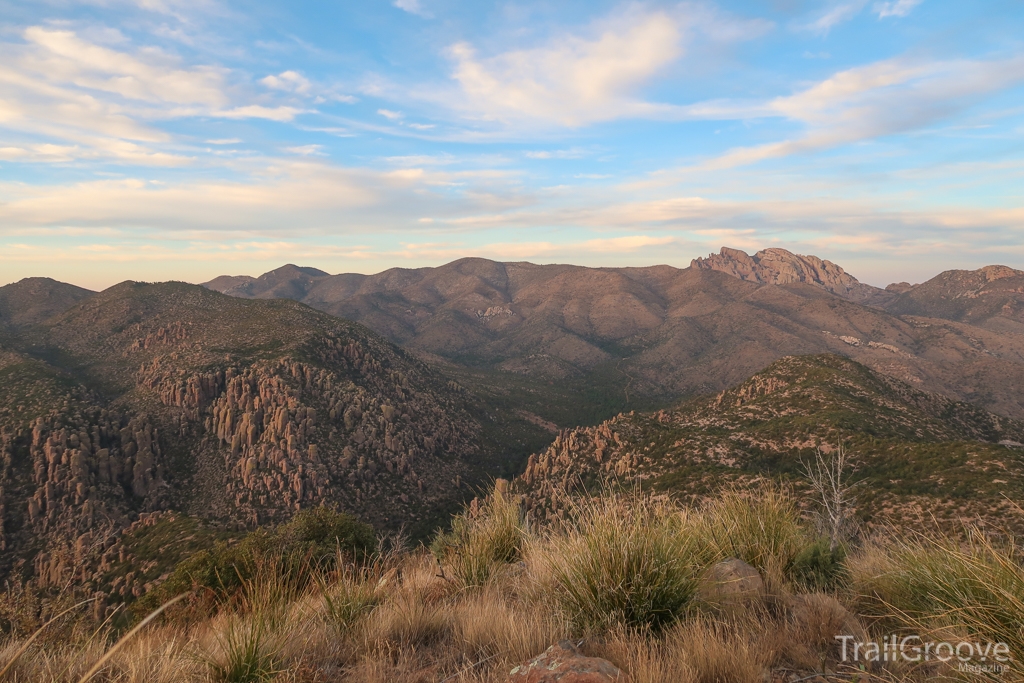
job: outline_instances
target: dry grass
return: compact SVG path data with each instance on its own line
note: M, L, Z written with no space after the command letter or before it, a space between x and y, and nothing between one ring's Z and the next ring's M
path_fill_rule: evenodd
M110 658L93 679L94 683L438 683L501 683L510 669L565 638L586 636L585 653L611 660L637 683L724 683L794 679L820 672L835 680L915 682L956 674L950 667L890 665L856 676L839 662L835 634L878 637L892 627L920 629L923 635L998 638L1024 649L1024 573L1014 552L974 534L968 541L897 538L864 546L849 558L851 582L834 593L806 593L783 575L786 564L808 541L809 535L783 491L764 490L751 495L731 491L706 509L687 511L643 497L607 498L582 503L559 529L533 534L504 514L514 507L487 507L462 532L461 543L492 559L485 575L441 577L436 558L424 550L406 552L367 564L339 566L302 585L289 583L271 564L263 568L211 617L150 624L111 654L112 632L73 628L32 643L0 681L24 683L74 683L106 653ZM725 611L694 609L692 598L701 574L714 560L737 555L777 578L772 598ZM0 669L26 640L24 633L0 645ZM515 555L493 552L515 536ZM1011 671L1002 681L1023 680Z

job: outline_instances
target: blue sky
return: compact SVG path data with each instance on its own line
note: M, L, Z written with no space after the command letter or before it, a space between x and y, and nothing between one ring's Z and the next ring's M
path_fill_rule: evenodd
M394 266L438 265L462 256L597 265L677 265L726 245L751 251L777 245L833 260L866 282L921 281L946 268L973 268L996 262L1024 269L1024 6L1017 0L974 2L930 0L766 0L762 2L464 2L457 0L241 3L206 0L0 1L0 284L40 274L98 289L126 279L203 281L219 274L258 274L289 261L333 272L375 272Z

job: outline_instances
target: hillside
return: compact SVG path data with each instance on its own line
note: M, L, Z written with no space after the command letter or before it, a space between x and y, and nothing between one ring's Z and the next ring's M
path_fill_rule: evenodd
M529 395L526 380L558 383L581 395L577 417L545 412L543 404L558 405L560 400L541 401L531 411L563 427L621 411L724 389L788 354L839 353L926 390L973 402L1003 415L1024 418L1024 399L1016 388L1024 383L1024 334L919 314L899 315L857 301L891 300L896 294L861 284L835 264L774 249L750 257L731 249L694 267L596 268L462 259L437 268L393 269L371 276L348 274L315 278L307 288L306 280L285 286L276 275L266 279L275 286L251 295L232 288L226 291L246 296L273 297L278 290L305 291L300 300L318 309L362 323L414 353L471 375L464 378L474 389L510 385ZM725 266L748 261L752 271ZM299 272L289 266L273 273Z
M37 324L69 308L80 301L93 295L93 291L47 278L27 278L18 282L0 287L0 329L18 330Z
M969 324L1002 333L1024 334L1024 272L1003 266L988 266L974 271L954 270L945 272L923 283L907 288L885 307L893 313L943 318Z
M403 527L417 535L431 530L465 499L469 487L494 469L495 452L486 450L478 408L461 388L365 328L288 300L247 301L183 283L145 284L126 282L90 297L44 323L24 330L14 345L0 349L0 431L4 455L0 498L5 552L0 572L34 576L43 585L59 586L71 579L88 583L110 563L120 533L150 513L176 513L227 530L285 521L298 509L326 504L353 513L383 530Z
M897 521L902 525L927 526L933 518L948 524L960 519L1024 529L1024 513L1012 503L1024 497L1024 449L998 443L1024 441L1024 425L937 395L925 393L838 355L785 357L731 389L659 412L622 414L595 427L564 430L547 450L531 456L526 470L516 483L539 513L552 516L564 505L564 495L582 489L596 490L609 481L628 486L641 481L645 489L669 492L684 499L696 499L730 482L745 482L764 477L783 477L802 487L802 463L812 459L816 448L830 450L842 442L857 462L859 513L864 521Z

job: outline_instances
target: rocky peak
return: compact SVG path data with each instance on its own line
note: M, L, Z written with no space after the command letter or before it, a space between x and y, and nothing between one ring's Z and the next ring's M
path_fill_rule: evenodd
M751 256L740 250L722 247L719 254L712 254L705 258L693 259L690 268L719 271L747 281L779 285L794 283L805 283L815 285L842 297L863 303L878 304L892 295L883 290L861 283L839 265L812 255L800 255L781 248L764 249Z
M1006 266L998 265L989 265L978 270L979 274L983 275L988 282L1008 278L1024 275L1021 271Z

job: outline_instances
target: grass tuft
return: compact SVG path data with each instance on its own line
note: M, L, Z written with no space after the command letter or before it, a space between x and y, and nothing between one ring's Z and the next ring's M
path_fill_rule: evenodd
M493 492L478 509L467 510L453 518L451 530L437 536L431 548L440 563L462 587L476 587L484 585L500 566L519 561L527 534L526 518L518 500L503 487L496 487Z
M535 554L552 588L555 599L571 622L584 631L595 631L618 625L634 628L658 630L678 619L690 603L697 590L701 567L707 559L697 536L691 533L685 519L675 507L655 504L648 498L634 496L630 498L601 498L574 507L572 521L564 532L552 532L536 544Z

